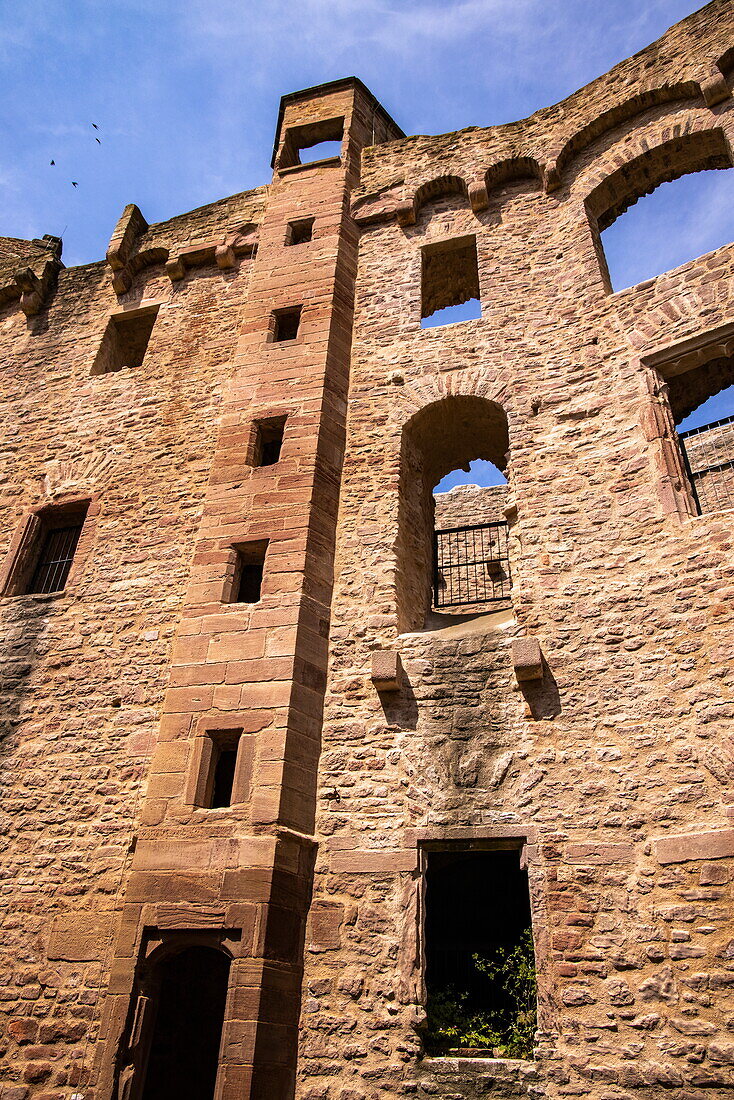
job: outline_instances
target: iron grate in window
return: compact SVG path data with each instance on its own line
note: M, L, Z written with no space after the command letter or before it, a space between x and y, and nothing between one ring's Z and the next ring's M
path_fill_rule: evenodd
M509 600L510 588L507 525L503 520L487 524L461 527L436 531L434 537L434 606L438 608Z
M734 415L678 434L685 465L694 496L700 513L734 508Z
M48 593L62 590L65 586L82 529L82 523L50 530L45 536L35 571L27 592L32 593Z

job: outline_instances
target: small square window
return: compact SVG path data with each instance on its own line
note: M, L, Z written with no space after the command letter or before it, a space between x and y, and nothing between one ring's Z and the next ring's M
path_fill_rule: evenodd
M282 169L332 158L340 157L344 128L344 118L339 117L287 128L277 166Z
M423 328L481 317L480 294L476 242L474 235L424 246L422 250L421 312Z
M266 539L255 542L243 544L232 549L235 557L234 570L225 588L225 602L249 604L257 603L261 600L265 558L268 544Z
M158 312L159 306L138 309L110 317L104 336L91 371L93 375L112 373L128 368L137 368L142 365Z
M302 306L298 306L274 311L272 315L271 328L271 336L272 342L280 342L294 340L298 334L301 316Z
M298 245L310 242L312 239L315 218L312 217L289 222L287 228L285 245Z
M286 417L271 418L256 422L256 434L253 465L257 467L263 467L276 464L280 458L283 440Z
M66 585L89 506L88 500L65 505L51 506L29 518L4 590L4 595L43 594L63 591Z

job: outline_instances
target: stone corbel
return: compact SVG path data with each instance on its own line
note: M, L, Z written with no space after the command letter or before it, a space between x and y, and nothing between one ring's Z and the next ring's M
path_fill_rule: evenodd
M408 195L404 194L399 201L396 208L396 215L398 223L401 227L406 227L416 224L416 219L415 198L414 194Z
M701 93L708 108L712 107L722 102L731 97L731 90L723 74L716 69L713 74L700 82Z
M559 171L555 162L554 163L543 166L542 179L543 190L548 194L553 192L561 186L561 176Z
M20 309L29 317L39 313L56 284L58 273L62 265L58 258L54 257L44 261L40 276L29 267L18 270L15 274L14 280L20 290Z
M485 177L475 177L468 182L468 195L472 211L476 214L478 214L488 209L489 205L489 197Z
M169 259L166 265L166 272L172 281L179 281L183 279L188 269L215 263L220 270L226 270L234 268L238 257L255 255L257 247L257 228L249 224L229 233L223 240L192 242Z
M111 280L113 288L118 295L128 290L132 283L133 272L130 267L130 263L136 242L148 229L148 224L136 204L127 204L113 232L106 254L106 261L112 272Z

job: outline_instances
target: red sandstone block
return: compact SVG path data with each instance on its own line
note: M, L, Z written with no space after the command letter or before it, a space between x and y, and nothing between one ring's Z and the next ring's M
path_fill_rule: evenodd
M696 833L682 834L658 839L653 842L656 856L661 865L696 860L710 860L734 856L734 829L722 829Z
M160 901L170 902L207 903L218 899L221 877L220 873L154 873L142 871L131 872L126 896L128 901L138 901L146 903Z
M401 682L401 665L399 653L394 650L380 650L372 652L371 667L371 677L377 691L391 692L400 690Z
M166 693L164 704L166 711L177 713L190 713L209 709L212 705L214 694L214 688L209 686L200 687L171 687Z
M180 664L197 663L206 659L208 655L209 638L198 634L196 636L181 638L174 644L171 659L172 664Z
M512 642L512 652L513 664L517 680L521 682L542 679L543 674L541 649L537 638L515 638Z
M330 859L330 868L333 873L391 873L412 871L417 868L417 850L397 850L381 849L363 850L335 852Z
M564 861L573 864L609 864L630 861L634 856L634 846L629 843L603 843L599 844L567 844L564 849Z
M170 678L171 687L193 687L204 685L218 684L224 682L227 667L224 663L211 663L193 665L179 665L172 668Z
M206 656L210 661L234 661L260 658L264 656L267 632L263 630L249 630L245 632L237 632L221 633L207 639L208 649Z
M165 742L159 745L156 749L151 762L151 773L175 773L185 771L189 750L189 743L178 740L173 742Z

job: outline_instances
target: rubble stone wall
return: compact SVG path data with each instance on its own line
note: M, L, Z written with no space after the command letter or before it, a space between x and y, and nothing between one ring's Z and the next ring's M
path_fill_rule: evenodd
M0 929L0 1100L107 1100L141 1095L150 969L185 944L212 945L231 959L216 1100L369 1100L397 1096L722 1100L734 1085L734 951L730 914L734 855L731 511L695 509L674 427L684 411L734 375L732 244L621 293L611 293L600 234L627 207L666 179L734 164L734 12L728 0L715 1L563 103L507 126L407 138L355 78L284 96L278 118L271 184L151 226L134 204L125 208L102 262L66 269L55 237L27 242L0 236L0 769L3 848ZM424 847L512 842L527 858L538 980L539 1029L533 1061L424 1057ZM499 520L507 520L512 605L439 616L430 613L433 528ZM90 503L66 590L46 595L10 595L25 531L52 506ZM482 319L421 329L421 271L448 241L476 241ZM207 738L237 728L244 738L233 806L212 810L198 803ZM141 366L92 375L107 326L139 308L158 310ZM442 476L480 457L504 469L508 486L430 495ZM261 600L236 600L237 569L252 543L266 547ZM286 418L281 459L258 466L257 422ZM341 157L299 165L297 145L343 129ZM275 340L275 310L302 309L295 339ZM288 223L314 217L312 241L293 246ZM391 686L371 672L377 655ZM467 290L458 256L456 295ZM524 659L537 642L543 661Z

